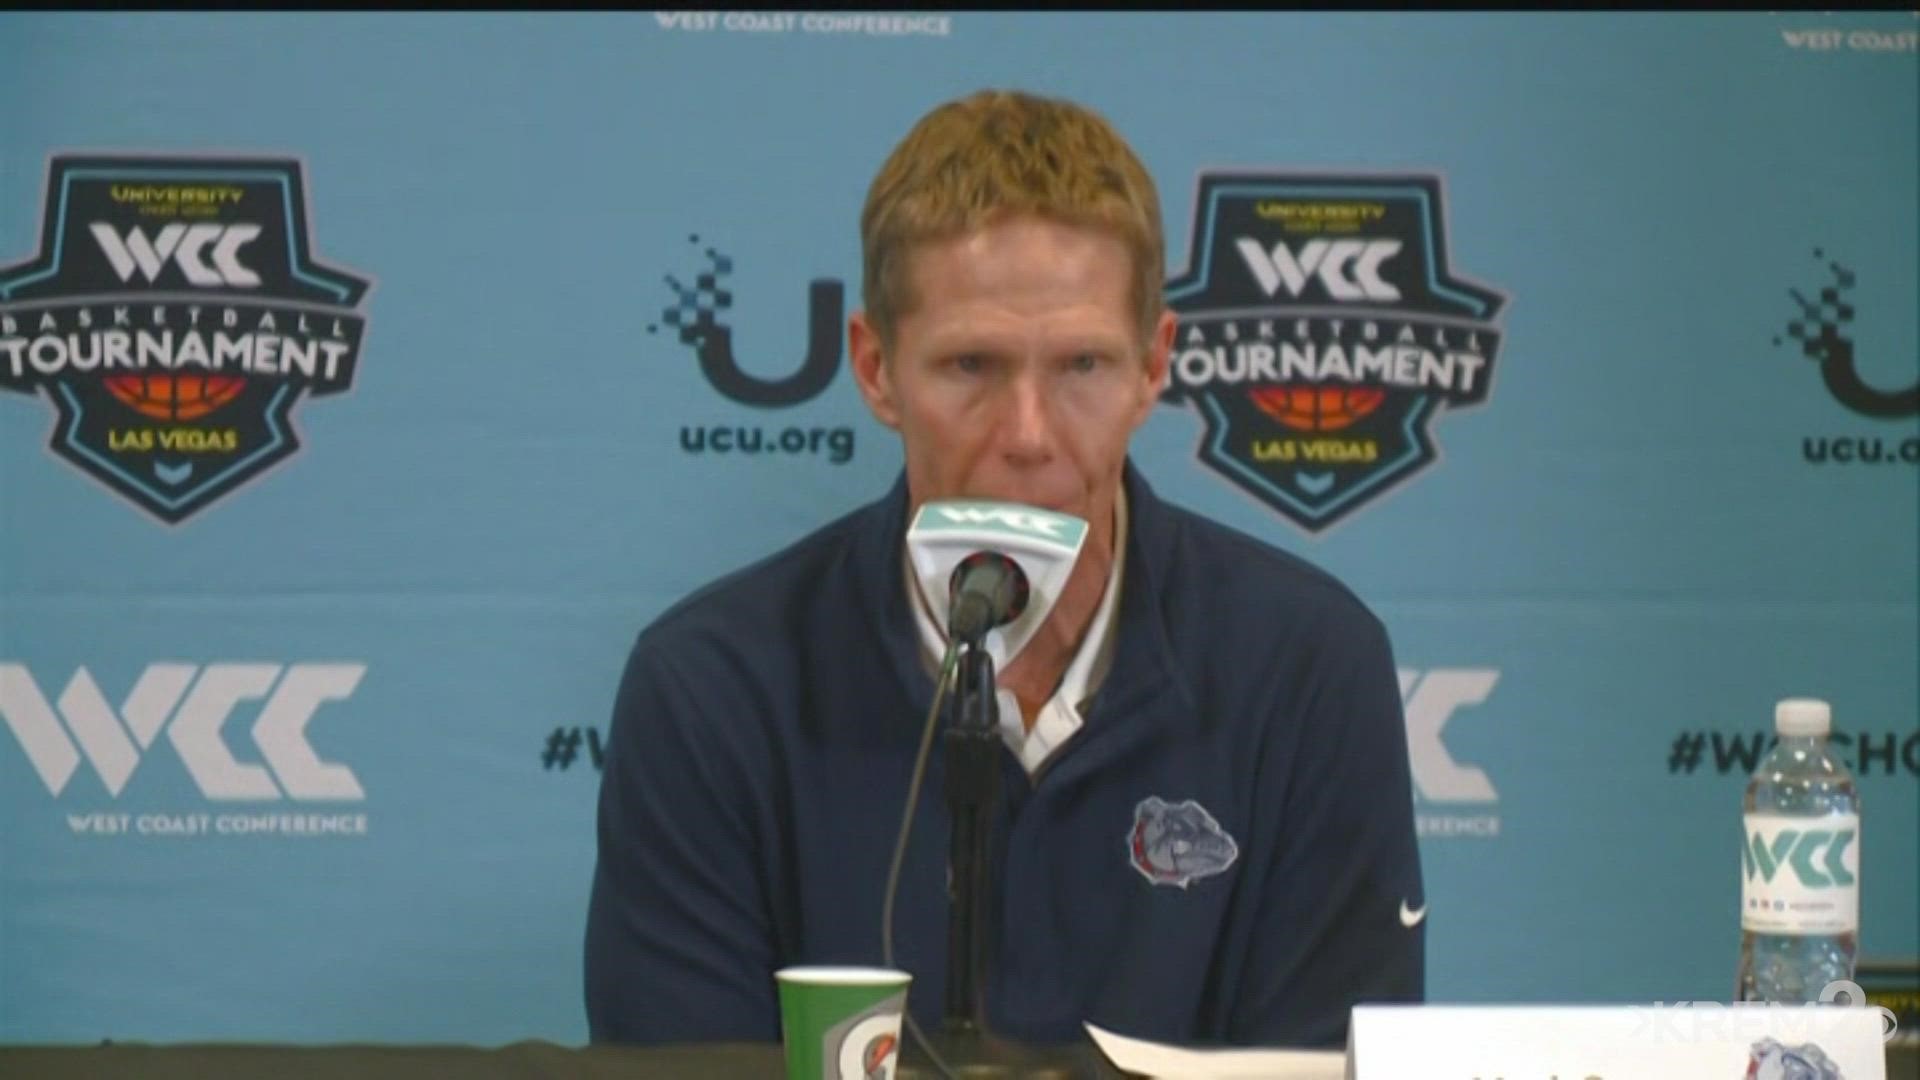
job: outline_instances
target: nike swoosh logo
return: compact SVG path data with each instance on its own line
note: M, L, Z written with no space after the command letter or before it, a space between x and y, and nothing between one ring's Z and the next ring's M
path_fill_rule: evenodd
M1425 918L1427 911L1427 906L1423 904L1419 909L1411 909L1404 899L1399 907L1399 919L1403 926L1409 928L1415 927Z

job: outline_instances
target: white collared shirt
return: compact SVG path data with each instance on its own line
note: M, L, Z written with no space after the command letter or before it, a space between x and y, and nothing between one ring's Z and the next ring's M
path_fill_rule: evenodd
M1031 731L1027 730L1018 700L1010 690L1001 687L996 694L1002 738L1032 779L1047 760L1079 730L1083 722L1081 711L1103 681L1110 667L1114 643L1114 619L1121 583L1126 546L1127 510L1124 488L1116 494L1114 517L1113 560L1103 597L1076 652L1052 697L1039 710ZM948 642L942 629L937 625L912 573L911 560L903 560L910 605L916 613L923 665L935 677Z

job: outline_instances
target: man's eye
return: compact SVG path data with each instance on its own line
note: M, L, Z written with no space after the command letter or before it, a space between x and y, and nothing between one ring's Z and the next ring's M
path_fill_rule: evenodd
M1095 353L1082 353L1074 355L1068 364L1071 371L1078 372L1092 372L1098 366L1099 358Z
M984 359L980 354L969 353L956 356L952 362L954 367L959 371L970 374L979 372L984 369L985 363Z

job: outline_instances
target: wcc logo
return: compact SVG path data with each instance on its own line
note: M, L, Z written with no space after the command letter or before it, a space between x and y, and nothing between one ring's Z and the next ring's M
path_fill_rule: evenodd
M190 664L150 663L116 711L85 667L78 668L56 701L49 701L24 665L0 662L0 715L51 795L60 796L78 770L83 753L110 797L119 797L143 756L163 733L205 798L224 801L360 801L365 794L351 769L321 761L306 737L306 727L324 703L349 699L366 670L363 664L301 664L215 663L202 668ZM238 761L221 731L240 702L265 699L250 733L264 766Z
M943 525L979 527L1020 537L1031 537L1062 544L1074 544L1082 537L1087 526L1079 519L1034 508L1023 509L997 503L948 500L929 504L930 510L921 524L926 528L937 529Z
M361 306L370 282L314 260L301 165L285 159L55 156L50 162L39 254L30 261L0 268L0 389L45 398L56 412L50 451L170 526L180 523L294 454L300 446L290 418L304 397L337 395L352 386L365 328Z
M1416 793L1416 829L1421 837L1456 839L1496 839L1500 834L1499 794L1486 770L1455 753L1444 740L1445 730L1460 711L1471 711L1490 697L1502 674L1493 668L1402 668L1396 671L1403 704L1409 762Z
M1408 739L1410 765L1419 795L1426 801L1460 803L1497 802L1497 791L1482 768L1457 761L1443 741L1443 731L1457 710L1484 703L1501 677L1498 669L1399 669L1397 675L1401 691Z
M1199 184L1187 272L1167 284L1166 298L1181 320L1163 402L1192 405L1206 423L1200 460L1311 534L1322 532L1418 473L1439 457L1429 429L1438 414L1486 401L1499 347L1502 294L1458 277L1449 268L1439 179L1424 175L1311 175L1260 172L1203 174Z
M1800 885L1807 888L1845 887L1855 884L1857 879L1844 862L1847 850L1858 834L1852 829L1807 829L1782 828L1770 835L1761 830L1751 832L1742 850L1744 875L1749 882L1757 878L1771 884L1780 871L1789 868Z

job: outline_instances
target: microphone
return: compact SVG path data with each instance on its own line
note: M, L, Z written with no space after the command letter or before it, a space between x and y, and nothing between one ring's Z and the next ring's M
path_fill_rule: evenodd
M913 516L906 533L907 556L914 577L937 625L945 629L949 640L985 649L997 669L1003 669L1031 640L1058 599L1090 529L1079 517L1018 503L956 499L925 502Z
M946 735L945 793L950 821L948 879L949 911L946 1036L950 1047L974 1056L1000 1043L988 1028L982 988L987 978L988 857L1001 757L994 674L1028 643L1057 600L1090 530L1082 518L1017 503L968 500L924 502L909 524L905 539L907 560L917 588L949 642L935 686L907 794L883 897L881 923L883 961L893 967L893 910L914 813L942 700L951 691L951 720ZM954 1075L908 1013L903 1022L944 1076Z
M1005 625L1024 613L1031 591L1026 575L1013 559L997 551L981 550L963 559L955 568L951 576L948 633L950 639L977 647L988 630Z

